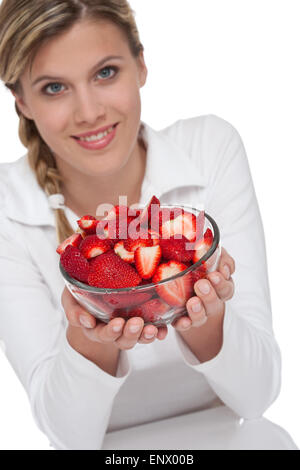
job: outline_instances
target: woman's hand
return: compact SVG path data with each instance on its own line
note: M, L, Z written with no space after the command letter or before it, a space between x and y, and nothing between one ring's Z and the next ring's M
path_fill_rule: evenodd
M219 263L218 270L206 275L205 279L198 280L194 285L194 289L197 296L190 298L186 304L188 315L183 316L173 322L172 325L177 331L186 331L192 328L196 328L200 327L206 323L209 317L225 314L225 301L231 299L234 294L234 283L231 277L235 270L235 261L222 246L221 256Z
M164 340L168 331L167 327L160 327L158 328L153 325L144 326L144 319L137 317L132 318L126 321L122 318L115 318L108 323L101 322L88 312L79 304L66 287L65 287L62 294L61 301L70 325L75 328L80 328L84 335L92 342L107 344L114 344L117 348L126 350L134 347L136 343L147 344L152 343L155 339Z

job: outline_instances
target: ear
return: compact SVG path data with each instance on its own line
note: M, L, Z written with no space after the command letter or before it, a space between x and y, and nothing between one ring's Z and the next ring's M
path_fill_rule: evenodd
M19 110L27 119L32 120L33 120L32 114L31 114L30 110L22 97L12 90L11 91L12 93L15 98L16 104Z
M145 84L147 79L148 71L145 62L144 55L143 51L141 51L138 58L139 74L140 81L140 85L141 89Z

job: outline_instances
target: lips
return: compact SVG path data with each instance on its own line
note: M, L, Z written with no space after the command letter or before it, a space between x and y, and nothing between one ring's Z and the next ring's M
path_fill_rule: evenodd
M97 129L97 130L92 131L85 133L72 136L72 137L77 139L81 138L90 137L94 135L99 135L97 134L102 133L106 131L112 127L115 127L119 124L117 123L113 124L111 124L105 127Z

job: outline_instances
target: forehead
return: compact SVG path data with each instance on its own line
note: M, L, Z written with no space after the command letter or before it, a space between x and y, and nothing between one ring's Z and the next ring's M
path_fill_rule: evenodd
M102 20L96 21L84 21L76 23L70 30L55 37L42 44L38 50L31 65L30 74L31 78L42 72L53 73L67 74L69 69L73 67L83 69L85 65L88 67L93 65L102 58L108 55L121 55L125 57L130 57L130 50L124 32L116 25L108 21Z

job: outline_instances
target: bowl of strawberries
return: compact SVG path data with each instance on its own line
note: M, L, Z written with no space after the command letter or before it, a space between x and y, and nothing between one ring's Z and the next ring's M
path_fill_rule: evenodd
M186 302L195 295L194 284L208 273L217 269L221 249L219 229L214 219L201 209L178 205L162 205L157 197L153 196L145 207L132 210L126 206L114 206L105 217L100 220L93 216L87 215L78 220L78 230L58 246L56 251L60 256L59 267L66 286L78 303L98 319L107 323L114 318L121 317L127 320L133 317L143 317L144 323L159 326L167 325L186 313Z

